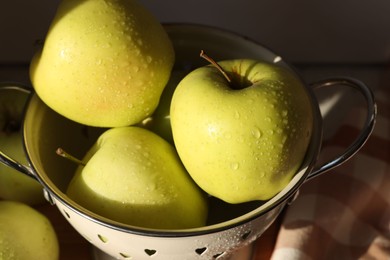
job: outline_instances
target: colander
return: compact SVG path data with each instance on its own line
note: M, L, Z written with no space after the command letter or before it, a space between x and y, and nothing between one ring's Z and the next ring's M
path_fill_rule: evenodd
M207 225L199 228L176 230L155 230L122 224L100 216L80 206L66 196L65 190L74 173L76 165L56 155L55 151L59 146L71 152L77 157L82 157L98 136L104 129L84 126L68 120L47 107L31 89L17 84L3 84L0 90L9 89L31 92L25 108L23 130L24 147L29 164L25 166L0 151L1 162L19 171L32 177L41 183L45 196L50 203L55 205L72 226L95 247L113 258L122 259L165 259L169 260L216 259L228 259L234 251L253 242L270 226L285 206L293 201L303 183L343 163L353 156L364 144L369 137L374 127L376 115L376 106L372 92L366 85L352 78L332 78L309 85L305 84L314 116L313 135L304 162L289 184L279 193L270 200L231 205L210 197L210 212ZM206 63L198 57L201 49L205 50L216 60L239 58L253 58L278 63L294 71L292 67L279 56L256 42L231 32L208 26L189 24L166 24L165 28L172 40L176 53L175 70L190 70ZM313 89L341 85L345 85L357 90L364 96L367 104L367 116L359 136L341 155L321 165L316 165L320 153L322 141L323 119L320 112L318 102L313 93Z

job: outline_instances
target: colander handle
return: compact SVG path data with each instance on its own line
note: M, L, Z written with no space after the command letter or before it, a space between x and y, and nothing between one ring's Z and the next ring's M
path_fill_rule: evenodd
M28 166L26 166L14 159L7 155L3 152L0 149L0 163L1 163L18 171L24 174L37 180L37 179L31 168ZM15 91L19 91L27 94L31 94L31 88L22 84L16 83L10 83L2 82L4 83L0 83L0 88Z
M355 155L363 146L370 136L374 128L377 113L377 109L375 100L374 95L371 89L362 82L353 78L345 77L341 77L339 78L335 78L323 80L315 83L311 84L311 86L314 90L321 88L335 86L345 86L353 88L359 91L364 97L366 101L366 106L367 112L365 121L362 129L360 133L354 141L342 154L337 156L332 160L316 168L309 174L307 179L311 179L323 173L333 169L337 167L345 162Z

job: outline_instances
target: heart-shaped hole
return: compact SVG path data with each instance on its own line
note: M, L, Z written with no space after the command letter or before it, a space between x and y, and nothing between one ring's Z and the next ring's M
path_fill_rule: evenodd
M216 254L213 256L213 259L217 259L226 253L224 252Z
M251 233L251 231L247 231L249 232L244 233L241 238L244 240L246 240Z
M126 259L130 259L133 258L129 255L124 253L120 253L120 256Z
M207 249L207 247L202 247L204 248L199 248L194 251L199 255L202 255Z
M107 243L108 242L108 238L107 238L102 235L98 234L98 238L104 243Z
M69 218L70 218L70 215L65 211L63 211L66 217Z
M148 256L152 256L156 254L157 251L152 249L146 249L144 250L145 252Z

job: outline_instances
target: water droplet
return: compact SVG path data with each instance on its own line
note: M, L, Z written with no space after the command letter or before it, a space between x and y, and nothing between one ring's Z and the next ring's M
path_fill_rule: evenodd
M276 56L273 61L275 63L277 63L281 61L283 59L279 56Z
M282 116L285 117L288 115L288 111L287 110L283 110L282 112Z
M239 166L239 163L235 162L233 164L232 162L230 166L232 170L238 170Z
M240 113L237 111L235 111L235 118L238 119L240 118Z
M224 136L226 139L231 139L232 135L229 133L225 133Z
M253 128L251 132L253 136L257 139L259 139L262 135L261 131L257 128Z

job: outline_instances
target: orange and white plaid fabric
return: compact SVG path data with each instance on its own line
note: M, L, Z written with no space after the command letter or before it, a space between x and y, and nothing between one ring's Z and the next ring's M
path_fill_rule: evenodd
M301 187L299 196L286 210L271 258L273 260L340 259L344 260L355 259L390 259L390 85L374 91L378 108L378 114L375 128L373 133L363 148L350 160L337 168L307 182ZM354 139L360 130L365 117L366 111L363 105L355 108L349 113L348 118L341 126L329 142L325 144L321 156L327 156L331 154L340 154Z

